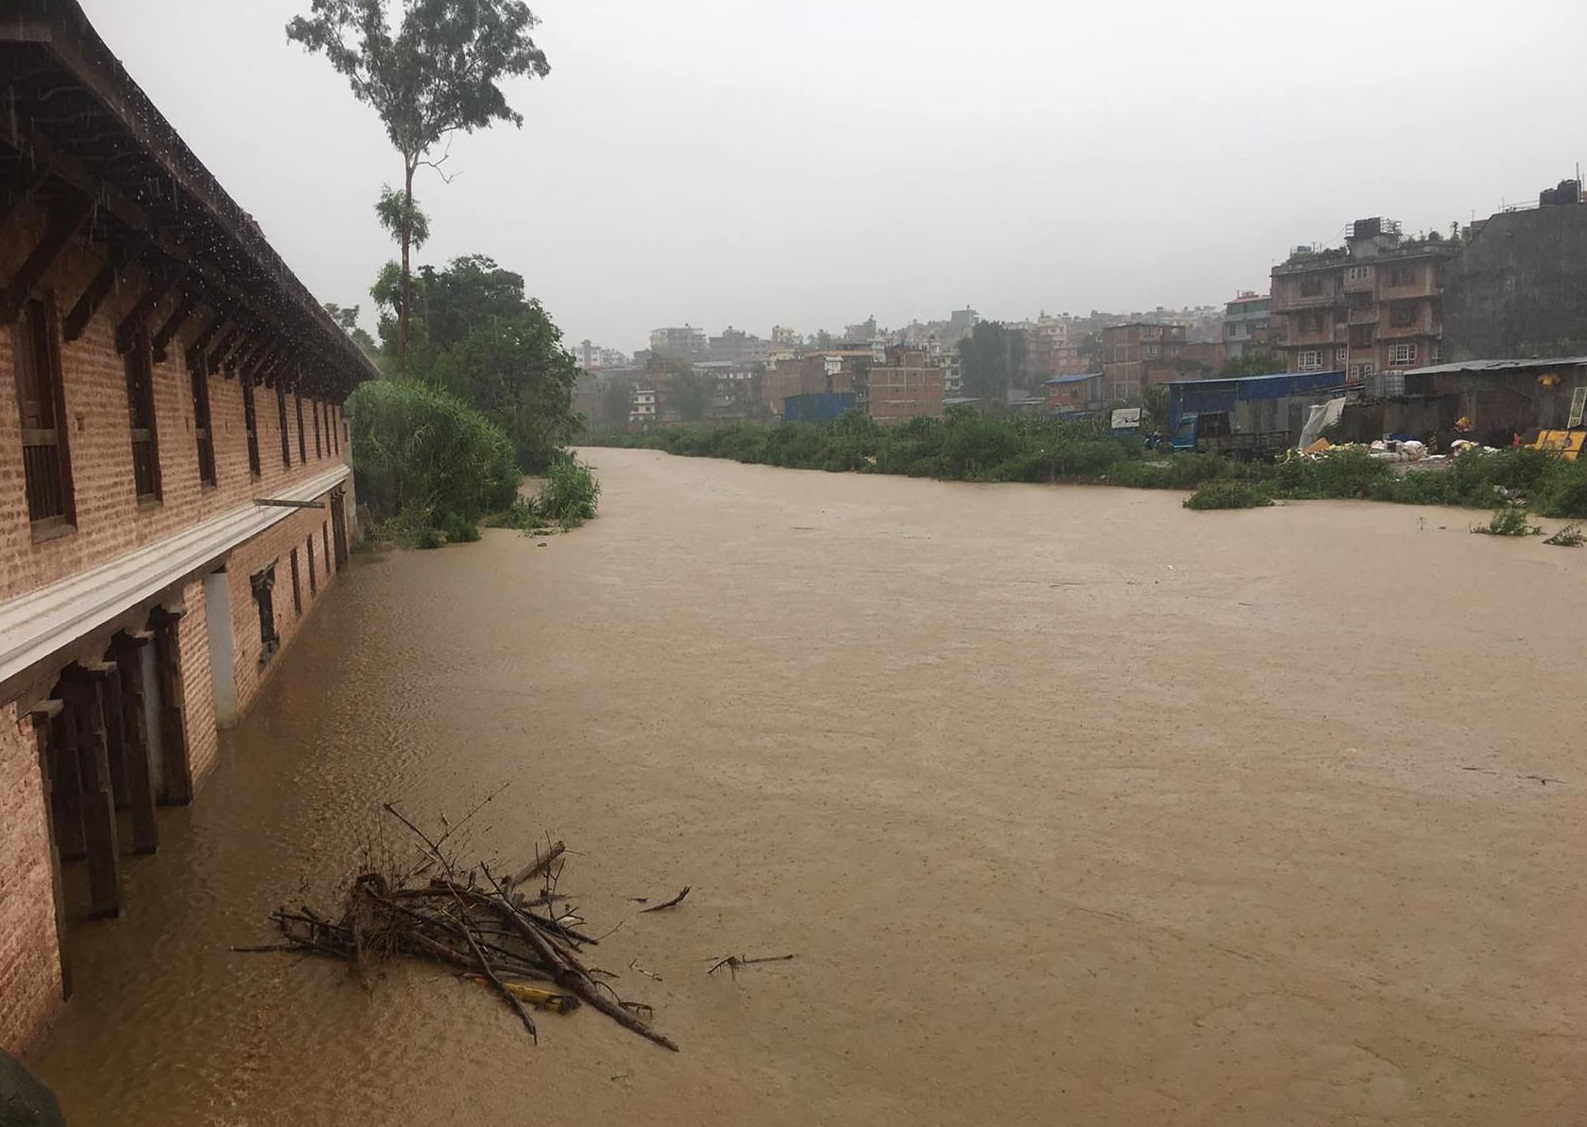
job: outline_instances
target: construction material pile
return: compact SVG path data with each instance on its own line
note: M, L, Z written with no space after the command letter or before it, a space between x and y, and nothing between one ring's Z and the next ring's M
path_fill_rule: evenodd
M387 803L384 809L418 840L421 859L400 875L364 867L352 880L335 920L306 906L294 911L279 908L271 917L284 939L280 944L237 950L283 950L312 952L344 960L363 974L382 961L401 957L427 960L451 967L488 985L536 1037L536 1029L528 1005L564 1014L587 1004L630 1030L674 1052L678 1045L650 1025L650 1007L620 999L599 970L585 966L580 952L599 941L574 929L576 917L557 908L566 898L556 891L567 853L562 842L550 843L516 873L497 874L484 862L465 868L444 850L451 830L433 839ZM671 907L682 900L684 893L657 908Z

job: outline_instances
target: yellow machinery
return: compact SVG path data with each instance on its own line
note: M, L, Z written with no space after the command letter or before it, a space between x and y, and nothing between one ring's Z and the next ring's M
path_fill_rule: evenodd
M1553 452L1568 461L1576 461L1587 444L1587 430L1581 429L1571 430L1546 430L1540 431L1536 440L1531 444L1532 448Z

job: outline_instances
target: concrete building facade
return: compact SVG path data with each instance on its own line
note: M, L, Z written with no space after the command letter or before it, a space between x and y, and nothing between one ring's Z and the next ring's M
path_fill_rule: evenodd
M1271 323L1272 309L1272 297L1247 291L1227 303L1223 325L1223 340L1228 360L1238 359L1248 354L1269 353L1272 345Z
M1439 238L1407 239L1395 222L1374 218L1355 221L1345 247L1321 250L1298 248L1286 262L1272 269L1272 325L1278 341L1275 348L1283 357L1288 371L1344 370L1354 380L1388 369L1407 369L1438 362L1443 331L1442 300L1445 264L1459 253L1460 244Z
M1474 360L1587 355L1587 210L1578 181L1567 181L1545 193L1539 207L1502 212L1476 225L1463 252L1445 267L1444 310L1444 359L1449 362Z
M127 75L72 0L0 0L0 68L15 78L0 140L0 456L0 1048L19 1050L39 1035L72 987L60 939L69 923L121 913L123 865L158 850L163 805L188 804L217 761L217 729L234 724L269 678L325 587L344 567L355 530L349 435L341 404L357 382L378 375ZM62 864L82 864L88 893L80 900L63 895Z

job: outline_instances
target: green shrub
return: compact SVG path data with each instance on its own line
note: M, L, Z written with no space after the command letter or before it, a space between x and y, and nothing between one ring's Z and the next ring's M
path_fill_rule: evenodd
M1393 476L1393 471L1387 463L1358 448L1340 448L1312 457L1292 455L1271 467L1266 476L1276 496L1294 499L1345 499L1370 497L1374 486Z
M1535 495L1536 506L1541 515L1564 518L1587 518L1587 461L1569 461L1554 457L1544 470Z
M1521 537L1540 534L1543 529L1529 523L1524 509L1514 506L1506 506L1495 511L1488 525L1475 525L1470 529L1473 533L1496 536Z
M547 472L545 483L532 501L533 512L543 522L554 522L565 528L573 528L596 516L600 486L591 469L571 456L562 456L554 461Z
M1259 485L1237 480L1215 480L1203 484L1183 502L1184 507L1196 510L1242 509L1272 505L1273 500L1266 490Z
M515 497L510 505L505 509L487 516L483 522L486 527L515 529L525 531L538 527L540 523L538 516L532 503L521 497Z
M380 380L361 384L346 403L353 437L353 460L359 500L380 520L401 516L408 525L438 528L453 518L470 521L510 503L519 479L512 445L501 430L456 397L428 385L404 380Z
M477 523L458 514L452 513L445 516L439 523L439 529L444 535L448 543L476 542L482 538Z

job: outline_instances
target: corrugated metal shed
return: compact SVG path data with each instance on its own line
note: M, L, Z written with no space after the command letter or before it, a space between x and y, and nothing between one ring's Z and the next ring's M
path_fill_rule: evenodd
M1457 374L1465 372L1496 372L1517 370L1542 370L1562 367L1587 366L1587 356L1534 359L1479 360L1449 363L1404 370L1406 375L1434 375Z

